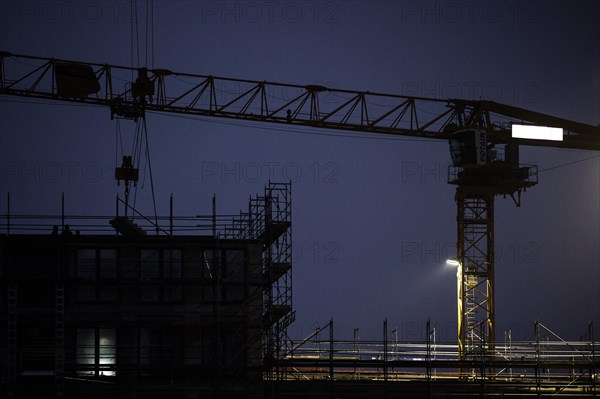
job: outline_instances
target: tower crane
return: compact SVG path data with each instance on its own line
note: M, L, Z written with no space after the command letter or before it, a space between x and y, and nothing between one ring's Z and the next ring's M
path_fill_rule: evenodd
M518 207L522 191L537 184L537 167L519 164L519 145L600 151L600 126L594 126L491 101L455 99L438 99L332 88L319 85L298 85L175 72L167 69L138 68L15 54L0 50L0 94L107 106L112 118L143 119L147 112L172 113L321 128L363 133L408 136L449 141L452 161L448 171L448 183L456 185L458 293L458 346L459 360L470 360L482 354L493 356L495 339L494 282L494 200L496 195L511 196ZM519 128L535 129L544 127L560 129L554 140L532 140L513 133ZM135 181L138 175L129 158L124 158L123 166L116 169L115 176L118 180ZM275 97L274 92L286 94ZM328 101L333 96L339 101Z

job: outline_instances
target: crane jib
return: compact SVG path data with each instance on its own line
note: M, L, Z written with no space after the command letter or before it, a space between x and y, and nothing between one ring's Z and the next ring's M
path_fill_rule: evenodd
M600 125L591 125L487 100L441 99L332 88L319 85L302 85L240 79L168 71L164 69L132 68L123 66L23 55L0 51L0 94L77 102L111 107L112 116L135 119L144 118L146 110L155 112L210 116L273 123L285 123L372 134L383 134L447 140L456 132L466 129L485 129L486 140L492 144L512 144L600 151ZM515 124L563 128L565 140L558 142L514 138L511 134L511 125ZM24 58L28 63L10 61ZM473 143L477 149L480 143Z

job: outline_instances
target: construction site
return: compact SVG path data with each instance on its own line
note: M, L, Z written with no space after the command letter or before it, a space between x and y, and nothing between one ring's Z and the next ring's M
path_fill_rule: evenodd
M292 297L292 184L271 182L237 214L219 215L215 197L211 214L186 216L175 213L171 197L169 216L147 216L133 207L130 195L139 180L139 154L125 155L115 171L115 179L124 185L124 196L117 196L113 215L72 215L63 198L60 215L13 214L9 195L0 226L1 314L2 392L9 398L198 398L202 397L247 398L331 397L335 398L600 397L600 350L592 322L580 341L566 341L541 322L534 323L535 340L498 340L495 334L494 281L494 197L507 195L519 207L522 191L537 184L537 166L519 163L519 145L550 146L598 150L599 128L488 101L437 100L343 90L352 97L345 104L325 112L318 93L337 90L315 85L289 86L302 93L283 104L268 103L266 94L271 83L243 81L250 89L221 104L214 95L217 78L187 74L200 83L180 94L169 94L168 77L179 73L16 55L2 51L0 94L104 105L110 109L112 118L132 119L140 126L137 146L142 146L147 110L386 134L416 136L449 141L452 164L448 171L448 183L456 185L457 223L457 257L447 261L457 268L458 342L440 342L429 322L423 338L405 343L389 332L386 319L380 340L337 340L333 320L299 340L289 337L288 328L295 319ZM568 131L560 141L528 140L514 135L514 126L541 128L548 125ZM138 76L125 92L119 93L111 80L121 72ZM446 109L428 119L419 119L417 102ZM368 96L390 105L378 118L368 112ZM38 65L27 72L6 67L16 57ZM529 123L497 124L492 121L498 115Z
M128 2L33 2L0 4L0 17L14 48L0 48L0 140L0 397L9 399L86 398L146 399L441 398L600 398L600 345L598 319L598 257L597 171L565 171L563 167L598 162L600 131L593 100L568 85L576 68L585 88L597 81L597 62L579 62L591 53L584 33L597 27L579 21L598 12L598 7L524 2L255 2L211 1L183 2L176 7L135 0ZM372 326L382 312L420 326L407 335L387 316ZM517 216L523 197L546 186L538 202ZM156 36L165 65L155 65L155 7L164 24ZM361 84L375 84L373 91L345 88L345 70ZM528 270L527 258L543 245L546 252ZM269 134L269 141L237 132L247 128ZM343 175L349 188L337 191L319 184L339 182ZM541 173L560 168L560 179L540 180ZM562 93L554 107L538 100L553 93ZM427 77L424 84L410 65L415 58ZM227 196L215 193L211 178L228 187ZM152 168L150 149L159 148L160 161ZM347 157L346 171L334 162L336 153ZM321 230L334 230L335 239L322 240ZM107 129L115 129L114 148L105 137ZM510 326L528 316L521 333ZM249 193L239 180L261 188ZM506 42L522 51L501 52ZM481 47L500 52L482 58ZM294 172L273 177L275 167ZM106 166L107 156L114 151L115 165ZM503 75L524 79L498 83ZM148 124L160 132L149 140ZM348 317L358 319L350 335ZM307 325L310 312L321 321ZM307 191L301 174L315 186ZM501 235L515 236L511 247ZM369 321L365 335L357 325ZM278 141L295 133L296 141ZM311 257L314 269L302 269ZM559 238L544 242L541 235Z
M585 340L566 342L538 321L534 341L479 342L465 350L455 343L436 341L435 330L429 324L422 340L402 343L389 330L385 320L380 341L336 340L333 320L301 340L291 340L286 332L295 315L292 305L291 184L269 183L262 194L250 199L247 210L235 215L178 216L171 214L152 221L130 209L118 214L124 203L118 199L115 216L68 215L33 215L3 214L1 228L2 324L2 390L8 398L192 398L211 397L234 398L296 398L313 397L360 398L569 397L600 397L598 346L591 323Z

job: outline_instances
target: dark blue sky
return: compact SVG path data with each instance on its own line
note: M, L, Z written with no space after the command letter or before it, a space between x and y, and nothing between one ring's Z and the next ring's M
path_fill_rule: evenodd
M439 339L456 340L455 272L444 265L444 259L455 254L456 226L454 187L446 184L447 143L380 137L347 138L316 129L272 130L270 125L175 117L151 113L147 119L159 213L167 214L169 192L175 195L177 214L210 213L210 197L216 192L220 212L231 213L246 208L248 195L260 192L268 180L293 179L295 263L294 292L297 321L290 334L297 339L334 316L340 337L350 337L354 327L360 327L363 338L379 339L383 317L408 340L422 339L422 323L429 318L440 327ZM600 51L598 46L600 3L592 1L450 1L304 1L271 2L213 1L154 1L154 58L154 66L184 72L355 89L443 98L488 99L595 125L600 123ZM522 208L515 208L510 199L496 198L496 292L498 336L511 327L514 338L530 339L536 318L567 338L578 339L591 319L600 327L600 159L596 158L563 166L599 154L581 151L523 147L521 162L540 165L540 184L524 194ZM5 192L11 191L14 213L59 213L61 192L65 192L68 213L111 214L118 189L113 180L116 123L105 108L23 103L22 99L0 98L0 208L6 210ZM132 66L131 15L128 1L1 1L0 6L0 49L17 53ZM144 60L145 3L139 0L141 64ZM138 191L140 209L151 214L149 185ZM131 135L134 123L121 121L121 129Z

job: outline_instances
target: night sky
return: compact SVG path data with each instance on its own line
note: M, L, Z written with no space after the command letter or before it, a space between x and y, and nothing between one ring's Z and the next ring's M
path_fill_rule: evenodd
M267 124L151 113L147 118L151 158L159 214L168 214L169 193L174 193L176 215L210 214L211 196L216 193L219 213L235 213L247 207L248 196L260 193L269 181L293 180L294 299L297 321L290 329L291 338L301 338L334 317L338 338L349 338L357 326L363 339L381 339L382 320L388 317L389 329L398 328L400 340L423 340L426 319L437 325L438 340L456 341L456 272L443 261L455 255L456 223L455 187L446 184L446 168L450 161L447 142L371 135L349 135L319 129L294 127L291 131ZM146 56L146 1L138 2L140 63L173 71L441 98L487 99L594 125L600 124L600 3L595 1L280 1L153 1L154 22ZM511 199L496 199L496 311L498 340L510 328L514 339L532 339L534 320L539 320L566 339L579 339L592 319L600 331L600 159L596 152L523 146L520 162L539 165L539 184L523 194L522 207L516 208ZM59 214L61 193L65 193L67 214L113 214L115 194L123 190L114 183L116 121L110 119L110 109L0 96L0 210L6 212L6 192L10 192L13 213ZM132 59L132 16L129 1L1 1L0 6L0 50L16 53L138 67L137 51ZM138 191L138 209L152 215L150 186L147 181ZM119 122L125 138L133 136L134 122Z

